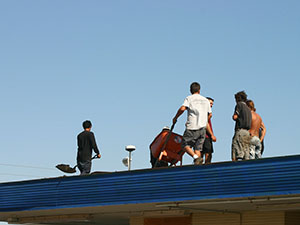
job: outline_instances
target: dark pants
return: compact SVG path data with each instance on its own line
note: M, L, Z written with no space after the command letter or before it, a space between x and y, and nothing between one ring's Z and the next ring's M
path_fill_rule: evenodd
M77 162L78 168L80 171L80 175L86 175L90 173L91 169L91 161L81 162L79 161Z
M206 137L203 145L203 149L202 152L203 154L210 153L210 154L213 153L213 146L212 139L208 137L207 138Z
M154 157L153 156L150 150L150 160L152 167L152 168L159 167L166 167L168 166L168 162L163 161L161 160L162 161L157 161L158 159Z

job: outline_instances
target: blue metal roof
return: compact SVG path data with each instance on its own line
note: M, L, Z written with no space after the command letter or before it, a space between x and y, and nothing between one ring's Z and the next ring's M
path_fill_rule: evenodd
M300 155L235 162L216 163L208 165L196 166L188 166L159 169L151 169L101 174L95 174L87 176L75 176L17 182L5 183L0 184L0 212L49 209L114 205L143 203L185 201L192 200L218 199L248 197L275 196L294 194L300 194Z

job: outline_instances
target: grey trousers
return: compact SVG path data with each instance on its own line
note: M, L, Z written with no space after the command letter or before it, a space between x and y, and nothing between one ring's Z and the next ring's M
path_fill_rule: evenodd
M91 161L81 162L79 161L77 162L78 168L80 171L80 175L86 175L90 173L91 169Z
M250 159L250 143L251 137L249 131L245 129L240 129L236 131L232 140L232 160L238 160L238 159L242 160L246 160Z
M250 141L250 158L253 159L257 159L261 158L261 153L262 145L259 138L257 136L253 136Z

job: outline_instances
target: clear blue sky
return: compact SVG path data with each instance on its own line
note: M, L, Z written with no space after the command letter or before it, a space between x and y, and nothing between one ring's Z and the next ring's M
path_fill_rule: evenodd
M215 98L212 122L217 139L213 162L230 161L231 143L234 127L232 116L235 103L233 94L244 89L256 105L257 111L262 117L267 128L264 157L292 155L299 153L299 122L300 24L300 2L296 0L281 1L273 0L235 1L178 1L174 0L158 1L131 0L125 1L33 1L0 1L0 74L1 122L0 141L1 147L0 170L0 182L54 177L64 175L54 168L56 164L67 163L73 166L76 162L76 136L82 130L81 123L87 119L91 120L98 145L103 157L93 163L92 171L118 171L127 169L120 161L129 154L123 150L127 144L135 145L137 149L133 154L133 169L149 168L149 145L164 126L170 126L173 117L189 92L189 84L195 80L201 84L201 94ZM182 135L186 118L184 113L177 123L174 131ZM184 164L192 164L192 158L185 156Z

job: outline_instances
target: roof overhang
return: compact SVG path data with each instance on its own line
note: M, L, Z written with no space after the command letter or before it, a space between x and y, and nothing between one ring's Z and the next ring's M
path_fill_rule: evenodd
M135 216L153 217L162 216L187 215L194 212L209 211L228 213L240 213L244 211L296 210L300 209L299 203L300 197L300 155L296 156L282 157L247 161L218 163L200 166L188 166L157 169L151 169L101 174L95 174L88 176L77 176L6 183L0 184L0 220L15 223L30 223L34 224L51 223L57 224L82 223L101 220L109 224L112 220L121 225L128 224L128 218Z

